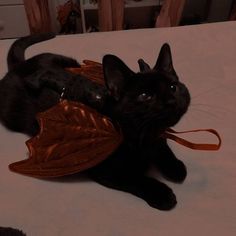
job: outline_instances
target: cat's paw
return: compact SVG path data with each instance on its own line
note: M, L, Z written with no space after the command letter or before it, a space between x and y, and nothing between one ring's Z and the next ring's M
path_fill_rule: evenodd
M160 210L170 210L175 207L175 206L177 203L176 197L172 190L166 185L165 184L160 182L153 179L149 181L149 187L148 191L146 191L144 199L151 207L156 208Z
M173 182L180 183L182 183L185 179L187 175L187 171L186 167L183 162L177 159L170 161L167 163L163 163L158 165L159 169L164 177L169 180Z
M176 206L177 202L176 197L172 190L165 188L167 189L162 189L162 191L158 191L155 195L155 191L153 192L153 196L148 199L147 202L150 206L156 208L160 210L170 210L174 208Z
M158 151L157 149L158 158L154 158L153 160L157 167L163 175L164 177L173 182L180 183L184 181L187 175L187 170L183 162L178 159L177 159L175 155L167 144L166 140L160 140L160 142L158 145Z

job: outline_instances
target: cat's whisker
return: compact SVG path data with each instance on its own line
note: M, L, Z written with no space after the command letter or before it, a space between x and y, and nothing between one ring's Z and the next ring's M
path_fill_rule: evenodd
M199 109L209 111L213 113L214 112L219 114L220 113L225 113L226 111L227 110L223 110L217 107L213 107L209 105L210 106L205 105L207 106L200 104L194 104L190 107L188 108L191 109Z
M217 113L210 112L207 110L200 109L196 108L191 108L190 106L189 111L189 113L194 114L190 112L190 110L197 111L197 112L201 112L208 115L209 116L219 119L220 119L220 116L218 115L215 114Z
M232 110L225 107L215 105L211 104L196 103L192 103L190 107L190 108L195 107L193 108L198 107L203 107L207 109L209 108L210 109L213 111L215 111L217 113L225 113L225 112L229 113L233 113L236 112Z
M220 109L218 110L224 112L222 111L234 112L232 110L228 109L225 107L215 105L211 104L196 103L192 104L194 106L202 106L216 109Z
M191 100L195 99L205 94L208 94L213 92L222 86L220 85L213 88L210 88L207 90L200 92L197 94L191 96Z

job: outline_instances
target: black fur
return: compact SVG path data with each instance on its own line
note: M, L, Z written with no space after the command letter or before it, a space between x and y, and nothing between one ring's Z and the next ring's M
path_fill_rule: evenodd
M20 230L9 227L0 227L0 236L25 236L27 235Z
M35 56L27 60L24 57L24 52L28 45L48 39L52 38L52 33L21 38L14 43L10 49L8 56L8 67L11 68L5 76L0 82L0 121L9 129L17 132L21 132L31 136L37 134L39 128L35 118L36 114L49 108L57 104L64 88L66 88L64 98L77 101L80 101L93 107L101 107L104 102L105 96L107 93L104 88L95 84L81 76L77 76L65 70L66 67L76 67L80 66L76 60L56 54L46 53ZM101 94L101 99L97 101L96 97L97 93Z
M186 167L181 161L177 159L168 146L166 140L160 136L165 129L176 124L187 110L190 102L190 96L188 90L179 80L173 67L170 48L168 44L163 44L156 63L152 70L142 59L139 63L141 72L135 73L128 68L120 59L113 55L106 55L103 59L103 67L106 87L97 85L81 76L77 76L65 71L63 67L72 67L79 66L75 60L54 54L42 54L24 61L20 58L19 63L14 63L8 67L12 68L0 82L0 119L5 126L12 130L32 135L38 133L38 126L34 116L39 112L45 110L58 102L63 88L65 87L65 99L83 102L116 121L121 125L124 137L124 141L118 149L107 159L100 164L88 171L90 177L102 185L131 193L145 200L150 206L167 211L176 205L176 197L169 187L157 180L146 175L150 162L154 164L166 178L175 182L182 182L186 176ZM19 41L17 41L10 50L9 58ZM44 40L45 36L37 39L37 41ZM29 42L31 38L26 38Z

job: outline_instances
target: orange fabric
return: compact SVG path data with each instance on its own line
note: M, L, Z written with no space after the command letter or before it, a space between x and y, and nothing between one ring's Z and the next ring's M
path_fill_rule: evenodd
M76 74L80 74L92 80L97 83L104 85L104 80L102 64L100 63L89 60L84 60L83 63L85 64L80 67L74 68L67 68L65 69L71 72Z
M123 138L119 128L116 128L109 118L102 115L81 103L71 102L64 100L48 110L37 115L37 118L40 125L40 133L36 136L28 140L26 144L29 150L29 158L25 160L10 164L9 167L12 171L30 176L43 178L63 176L79 172L92 167L96 165L108 157L120 144Z
M164 137L168 139L170 139L180 144L192 149L199 150L219 150L221 146L222 141L220 136L216 130L212 129L201 129L186 131L178 132L172 129L167 129L163 136ZM195 132L208 132L213 134L218 138L218 142L217 144L201 143L194 143L186 140L175 135L173 134L181 134L192 133Z

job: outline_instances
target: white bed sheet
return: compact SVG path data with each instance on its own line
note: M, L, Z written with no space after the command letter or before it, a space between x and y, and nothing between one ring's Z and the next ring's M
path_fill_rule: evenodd
M20 228L29 235L40 236L68 235L73 236L81 235L86 236L94 235L99 236L141 236L198 235L231 236L236 235L236 109L236 22L224 22L211 24L173 28L149 29L65 36L59 36L52 40L35 45L27 50L27 57L43 52L52 52L74 57L80 61L87 59L101 61L103 55L109 53L121 57L133 70L138 71L137 59L142 58L150 64L154 65L161 46L164 42L168 42L171 46L175 68L182 81L188 86L192 96L192 103L188 112L175 128L179 130L186 130L196 128L213 128L219 131L223 140L222 148L217 152L199 151L193 151L170 141L172 147L177 156L184 161L188 169L188 175L186 181L182 184L174 184L166 181L174 190L177 196L178 204L175 209L166 212L157 210L150 207L143 201L129 194L109 189L83 178L75 177L66 177L58 180L48 181L32 178L10 172L7 164L27 158L27 149L24 143L28 138L24 135L7 131L4 127L0 127L0 225ZM0 74L1 78L6 72L6 54L13 40L1 40L0 45ZM187 136L194 141L214 142L218 141L214 137L201 134Z

